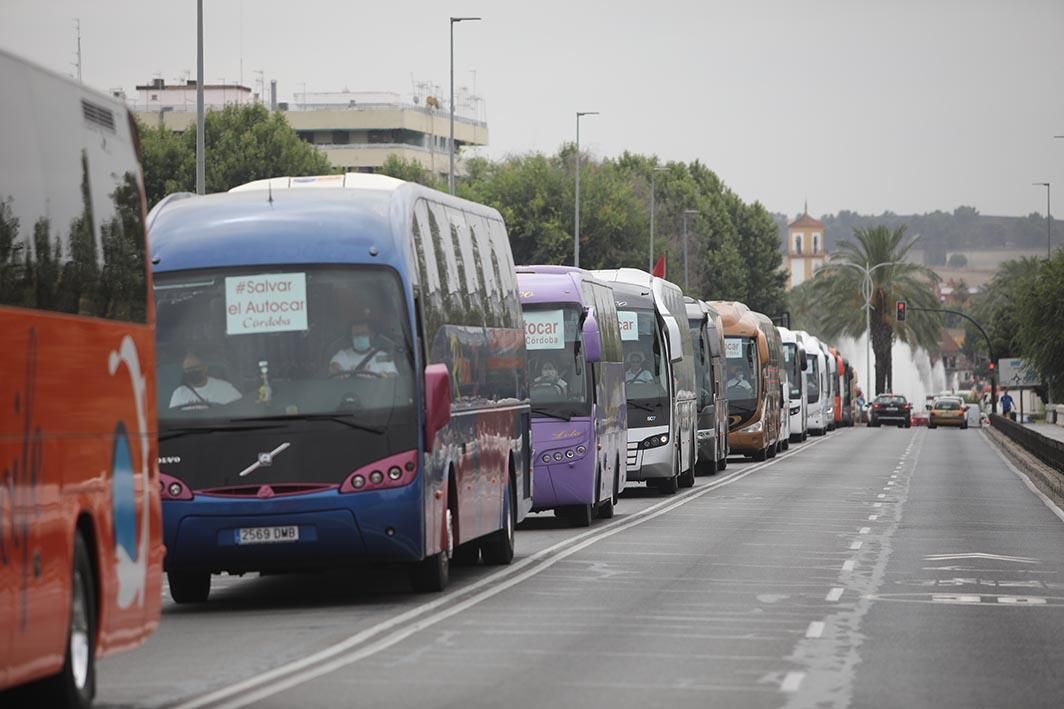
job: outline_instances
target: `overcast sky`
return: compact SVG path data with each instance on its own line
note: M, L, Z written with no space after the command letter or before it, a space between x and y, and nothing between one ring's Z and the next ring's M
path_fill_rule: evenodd
M455 85L472 85L484 99L491 140L487 156L554 150L575 137L575 111L601 111L581 121L581 146L597 157L617 156L625 149L670 160L702 160L745 199L793 216L808 198L810 212L913 213L971 205L985 214L1020 215L1045 211L1045 190L1030 183L1048 180L1059 186L1058 213L1064 215L1064 139L1052 139L1064 133L1064 0L674 0L601 2L432 0L205 0L205 82L256 80L256 69L278 82L281 101L303 91L393 91L410 98L413 79L438 83L446 93L448 78L448 15L482 15L484 22L455 25ZM157 75L171 81L196 70L195 0L0 0L0 47L68 75L75 71L75 18L80 18L83 81L99 89L124 88L128 94Z

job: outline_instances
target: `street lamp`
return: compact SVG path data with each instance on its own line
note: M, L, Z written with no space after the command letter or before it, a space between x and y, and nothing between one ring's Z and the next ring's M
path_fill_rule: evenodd
M689 291L688 262L688 240L687 219L688 215L697 215L699 212L693 209L685 209L682 214L683 216L683 253L684 275L684 291Z
M864 307L866 318L866 370L870 386L868 392L872 393L874 389L874 379L871 362L871 333L870 316L873 287L872 273L882 267L900 265L904 262L893 261L889 262L882 262L870 268L866 265L862 266L853 263L843 262L826 264L825 268L842 267L852 268L863 274L863 284L862 289L865 301Z
M197 113L196 136L196 193L201 195L205 194L205 144L204 91L203 87L204 75L203 46L203 0L197 0Z
M1042 186L1046 187L1047 201L1047 259L1051 258L1051 227L1052 223L1051 218L1050 202L1051 190L1051 183L1047 182L1034 182L1032 186Z
M580 118L584 116L595 115L599 115L598 111L586 111L582 112L578 111L576 114L576 130L575 183L575 205L574 228L574 266L579 267L580 263L579 259L580 251L579 241L580 231L580 142L579 134L580 124Z
M652 272L654 263L655 216L656 177L656 173L667 171L667 167L658 166L652 168L651 175L651 202L650 225L650 238L649 251L648 272Z
M455 151L454 124L455 107L454 98L454 23L466 21L481 21L481 17L450 17L450 98L449 151L449 161L448 184L449 194L454 194Z

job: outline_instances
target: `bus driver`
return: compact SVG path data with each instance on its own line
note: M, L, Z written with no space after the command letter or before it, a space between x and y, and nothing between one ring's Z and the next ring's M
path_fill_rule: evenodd
M378 338L373 331L370 321L366 316L359 316L350 325L351 346L339 350L331 359L329 365L330 376L343 376L365 374L380 376L397 376L397 371L391 349L382 338Z

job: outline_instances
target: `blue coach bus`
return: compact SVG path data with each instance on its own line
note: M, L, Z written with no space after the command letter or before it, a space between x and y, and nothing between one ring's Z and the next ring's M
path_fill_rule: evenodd
M627 414L625 393L623 351L612 287L583 269L561 266L522 266L516 271L524 311L531 388L534 465L533 511L554 509L556 515L575 526L589 527L594 516L611 519L618 496L626 483Z
M153 242L157 328L160 448L166 569L172 596L177 603L206 601L212 574L325 568L374 561L410 561L412 584L418 590L441 590L448 582L451 556L503 564L513 559L514 527L531 510L530 413L523 324L512 257L504 224L497 211L387 176L351 174L264 180L211 196L171 195L148 216Z

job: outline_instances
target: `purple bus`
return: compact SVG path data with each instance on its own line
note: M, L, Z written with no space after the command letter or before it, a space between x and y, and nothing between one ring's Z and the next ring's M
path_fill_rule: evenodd
M557 516L575 526L589 527L594 516L612 518L618 495L626 483L627 414L621 338L612 288L586 270L560 266L526 266L517 268L518 285L525 321L532 408L533 486L532 511L553 510Z

